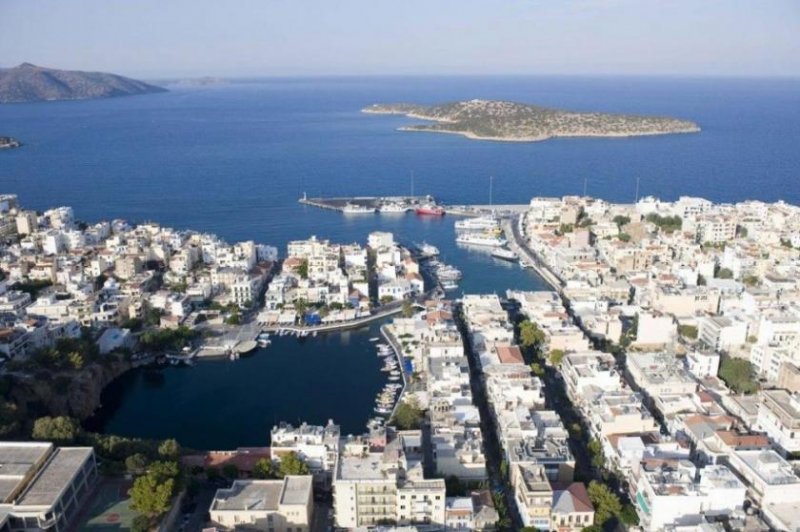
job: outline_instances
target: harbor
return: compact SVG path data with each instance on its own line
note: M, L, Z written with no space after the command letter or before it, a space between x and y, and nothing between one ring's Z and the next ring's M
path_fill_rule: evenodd
M447 215L463 217L477 217L491 215L503 218L517 216L528 208L528 204L445 204L440 202L432 196L373 196L331 197L327 198L321 197L310 198L305 195L298 200L300 204L318 208L339 211L346 215L367 214L398 214L413 213L424 216L438 216Z

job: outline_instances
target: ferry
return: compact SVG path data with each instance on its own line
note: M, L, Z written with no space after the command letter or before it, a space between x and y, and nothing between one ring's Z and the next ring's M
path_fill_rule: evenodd
M369 207L355 204L351 203L348 203L343 207L342 212L346 214L374 214L376 209Z
M512 251L506 248L499 247L494 249L491 253L493 257L504 260L514 262L518 260L517 254Z
M425 204L415 209L415 213L418 215L435 216L445 216L445 210L441 207L437 206L433 204Z
M471 218L460 220L455 222L455 228L457 231L466 232L478 231L479 232L495 230L499 229L499 221L492 216L480 216L482 217Z
M456 241L458 243L480 246L497 247L502 247L506 245L507 241L503 238L484 234L466 233L457 236Z

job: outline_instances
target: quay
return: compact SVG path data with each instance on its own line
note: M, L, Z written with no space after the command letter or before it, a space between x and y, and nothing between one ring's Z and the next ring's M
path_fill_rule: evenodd
M343 213L346 206L351 206L375 210L376 213L381 213L380 208L385 205L401 205L408 211L425 204L434 204L444 209L445 214L463 217L473 217L491 215L502 218L515 217L527 210L528 204L456 204L450 205L437 202L433 196L357 196L351 197L309 198L305 195L298 200L301 204L323 209L335 210ZM392 210L393 215L399 213Z
M397 359L400 370L403 386L395 401L394 405L391 412L387 418L389 421L393 418L400 403L408 387L408 382L406 372L405 361L402 349L393 334L387 329L387 325L385 324L380 327L381 334L392 348Z
M522 220L521 216L516 218L503 220L502 224L502 228L506 236L509 248L517 254L522 267L531 268L561 296L563 296L563 282L527 245L522 236L520 226Z

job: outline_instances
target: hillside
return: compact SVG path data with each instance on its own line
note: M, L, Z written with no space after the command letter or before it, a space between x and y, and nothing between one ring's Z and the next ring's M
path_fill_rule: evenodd
M0 103L88 99L112 97L161 92L165 89L140 81L109 73L60 70L40 67L28 63L24 63L16 67L0 70Z
M383 114L401 114L413 118L431 121L435 123L402 126L401 131L422 131L459 134L470 138L487 140L532 142L558 137L623 137L697 132L701 130L696 123L686 120L664 117L613 114L594 112L572 112L525 104L503 101L472 100L440 105L429 106L410 104L376 104L363 109L364 113Z

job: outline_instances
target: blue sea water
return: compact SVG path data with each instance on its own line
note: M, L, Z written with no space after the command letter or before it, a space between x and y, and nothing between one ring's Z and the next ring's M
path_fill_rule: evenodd
M407 194L410 189L410 172L415 172L415 193L431 194L448 203L488 202L489 176L494 176L494 202L523 203L535 195L561 195L586 193L613 201L632 202L638 178L641 194L671 199L692 194L726 202L748 199L800 201L800 80L629 78L395 78L259 79L203 89L177 89L167 93L105 100L1 105L0 133L20 138L25 147L0 153L0 193L18 193L23 205L41 210L58 205L72 205L78 217L87 221L121 218L213 232L231 241L250 239L283 247L288 240L316 235L338 241L364 241L371 230L390 230L403 242L428 241L440 247L444 259L464 270L463 291L501 292L508 288L536 289L545 286L534 274L454 245L452 219L422 219L415 216L346 216L297 204L304 191L310 196ZM257 371L168 368L159 387L136 372L109 390L100 428L124 434L158 437L175 435L192 446L209 447L264 444L271 421L285 414L323 423L335 410L346 432L361 431L374 395L375 364L363 363L365 387L341 383L347 393L319 392L320 398L304 403L290 392L317 395L310 383L321 374L339 380L324 364L280 364L281 357L317 356L316 342L286 343L271 348L284 354L262 361L241 361L261 369ZM376 102L438 103L473 98L506 99L574 110L665 115L695 120L703 130L697 134L621 139L562 139L536 143L479 142L457 136L396 131L397 126L413 122L405 117L365 115L359 109ZM363 341L330 350L353 353L373 363L374 353ZM201 432L183 421L188 414L217 421ZM303 407L286 411L280 396ZM230 415L237 404L248 405L241 416Z

